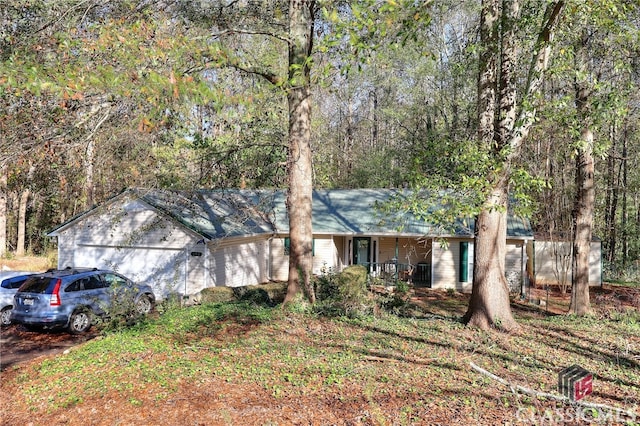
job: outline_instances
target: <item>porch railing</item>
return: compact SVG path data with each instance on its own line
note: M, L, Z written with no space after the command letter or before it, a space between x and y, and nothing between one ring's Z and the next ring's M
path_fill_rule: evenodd
M394 261L376 263L368 263L363 266L368 267L369 274L371 277L380 279L387 283L392 285L398 280L412 283L416 285L427 286L431 286L431 265L426 263L411 264L403 263L398 263Z

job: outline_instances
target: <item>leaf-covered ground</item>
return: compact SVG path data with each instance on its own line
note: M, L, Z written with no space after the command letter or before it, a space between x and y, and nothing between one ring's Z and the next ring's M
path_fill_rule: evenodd
M595 316L586 319L556 314L567 307L568 299L541 291L535 297L544 300L542 305L514 302L514 311L522 327L518 333L486 332L467 328L458 321L466 307L467 295L420 289L413 295L413 308L402 310L403 317L386 313L359 319L327 318L305 313L284 313L281 309L235 304L204 305L187 309L170 309L144 324L103 335L82 344L65 354L49 355L14 365L0 373L2 398L0 408L1 425L414 425L583 424L640 424L640 288L608 286L592 290ZM524 394L512 388L518 385L536 392L557 393L557 374L563 368L577 363L594 374L594 391L584 401L618 409L592 409ZM511 388L471 368L472 363L511 383Z

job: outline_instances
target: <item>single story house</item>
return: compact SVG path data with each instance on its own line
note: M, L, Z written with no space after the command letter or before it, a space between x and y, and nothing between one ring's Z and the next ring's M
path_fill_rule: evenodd
M77 266L108 268L118 271L137 281L150 283L160 298L173 293L185 297L195 295L206 287L254 285L271 281L286 281L288 273L288 218L286 208L286 190L209 190L187 191L129 189L96 207L73 218L50 232L58 240L58 267ZM381 279L405 279L419 285L442 289L471 290L473 265L473 221L461 221L444 234L426 221L409 214L383 215L377 207L403 191L378 189L355 189L351 190L313 190L313 274L340 270L352 264L366 264L372 276ZM509 215L507 237L506 270L507 278L514 292L520 290L526 278L527 243L534 238L528 220Z

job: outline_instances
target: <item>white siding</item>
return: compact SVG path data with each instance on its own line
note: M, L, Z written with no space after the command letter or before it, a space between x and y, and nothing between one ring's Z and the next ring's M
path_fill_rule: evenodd
M340 270L343 264L341 256L342 249L337 247L336 243L331 236L316 236L314 239L313 274L319 275L328 270ZM289 255L285 253L285 246L284 244L285 236L282 235L271 239L269 247L270 253L270 278L275 281L286 281L288 278ZM343 243L343 238L339 238L340 245Z
M320 275L326 270L336 270L339 265L338 252L337 248L332 238L327 236L323 236L314 238L313 274Z
M195 278L206 276L196 270L205 266L206 255L196 260L191 259L190 254L201 237L159 214L140 201L126 198L121 202L106 205L98 208L58 234L58 267L95 267L115 270L136 281L147 283L152 286L157 298L162 299L171 293L190 294L198 292L204 285L204 280ZM187 271L189 260L192 264L188 276Z
M457 273L459 257L459 244L455 241L450 241L446 247L439 241L434 241L433 245L432 288L441 289L461 289L458 283Z
M210 279L209 286L224 286L233 287L262 284L268 281L268 240L251 240L253 241L239 242L237 241L233 244L226 244L222 246L217 246L213 245L210 260Z
M82 267L92 267L110 269L117 271L137 282L142 282L151 285L156 296L161 299L171 293L184 293L186 288L185 275L185 251L174 249L136 248L120 248L100 246L86 246L80 245L75 248L72 262L68 264L60 264L59 267L73 266Z
M100 207L93 213L73 225L75 236L75 244L80 245L86 244L111 246L136 247L182 248L189 244L194 237L193 233L187 232L183 226L177 226L175 222L159 214L138 200L127 200L123 203Z
M459 272L460 258L460 241L467 241L471 244L473 240L449 240L446 246L435 240L433 246L432 287L439 289L455 289L460 291L469 292L472 290L473 275L472 264L473 248L469 246L469 259L468 282L460 282ZM509 242L506 247L505 266L505 273L512 291L519 291L522 277L522 246L518 248L519 242Z
M287 253L285 255L284 236L279 236L274 238L270 242L270 251L271 273L271 279L275 281L287 281L288 277L288 263L289 257Z
M536 285L558 285L563 282L570 286L572 273L571 254L571 242L545 241L538 240L533 243L535 247L534 255L535 275L535 281ZM593 286L601 284L602 271L601 264L601 246L600 242L592 242L589 259L589 285Z
M524 268L524 262L526 262L523 251L524 251L524 243L520 242L517 243L513 242L507 242L506 248L505 267L506 278L509 285L510 291L515 292L521 291Z

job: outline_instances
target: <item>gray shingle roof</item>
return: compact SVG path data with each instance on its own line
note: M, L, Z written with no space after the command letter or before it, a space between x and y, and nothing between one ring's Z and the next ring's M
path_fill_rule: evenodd
M286 190L201 190L188 192L166 191L146 192L143 199L147 202L164 211L192 229L210 238L215 238L273 232L288 233L289 226L286 208ZM376 207L386 202L394 195L400 194L397 190L374 189L351 189L347 190L313 190L312 226L314 234L347 235L371 234L382 235L390 235L441 236L445 235L468 236L473 235L473 220L459 220L451 227L445 231L407 212L397 212L392 215L385 215ZM532 230L527 220L509 215L507 235L513 238L532 238Z
M133 193L145 202L192 230L209 239L278 233L287 234L289 226L286 208L286 190L208 190L186 191L134 189L125 192ZM404 194L399 190L377 189L347 189L343 190L313 190L312 226L315 235L390 235L413 236L473 236L473 219L460 219L445 231L410 213L397 211L393 214L384 214L376 207L388 201L392 196ZM532 238L533 234L528 220L509 215L507 234L510 238ZM78 218L77 217L55 229L61 228Z

